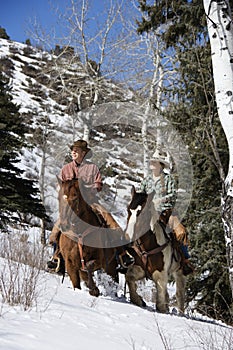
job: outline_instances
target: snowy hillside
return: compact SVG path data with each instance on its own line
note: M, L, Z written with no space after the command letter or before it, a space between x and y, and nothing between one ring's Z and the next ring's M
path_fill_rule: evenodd
M197 315L189 315L182 317L173 314L167 315L155 312L153 303L148 303L147 308L139 308L129 303L127 293L125 298L123 294L124 286L124 281L123 277L117 292L119 297L114 296L108 287L102 287L103 295L98 298L91 297L83 286L82 290L72 290L68 276L61 285L61 277L43 272L41 273L36 306L31 311L24 311L19 307L11 307L0 303L0 350L49 350L53 349L62 350L67 349L72 350L91 349L114 350L179 350L183 349L192 350L233 350L233 329L225 325ZM0 266L5 265L2 259ZM171 287L170 293L174 292Z
M83 138L84 125L90 109L75 113L72 106L72 98L64 91L59 74L56 70L57 57L24 44L14 42L0 38L0 63L1 71L9 77L13 102L20 106L20 112L24 115L25 121L33 127L32 134L28 136L28 140L36 146L33 150L25 148L21 162L20 167L25 170L25 176L34 179L39 182L43 167L45 167L45 204L48 211L55 221L57 217L57 203L56 176L67 159L69 152L69 145L76 139ZM101 88L101 109L99 105L93 112L93 126L90 145L93 151L93 159L99 166L103 175L105 185L100 200L112 213L120 218L125 216L121 208L125 208L130 196L130 186L142 176L141 160L138 155L141 147L141 142L129 126L127 114L129 110L132 114L129 118L133 118L132 104L125 106L126 101L132 100L132 93L123 91L111 82L103 80ZM61 60L65 71L65 78L73 81L69 83L78 86L91 84L81 67L79 61L71 65L65 57ZM122 189L126 189L129 194L126 198L122 198ZM136 131L140 132L140 128L133 122ZM86 94L82 100L89 100ZM46 144L42 143L42 139L46 139ZM138 165L139 170L134 171Z
M10 79L14 101L20 105L20 111L23 115L26 123L32 126L32 131L27 140L35 146L33 150L25 148L20 167L25 170L25 176L43 184L41 191L45 200L45 206L53 221L57 219L57 184L56 177L69 155L69 145L75 140L83 137L87 124L91 122L90 146L93 152L93 160L99 167L103 176L104 184L103 190L100 194L100 202L117 218L119 223L124 226L126 214L126 207L130 199L131 184L138 185L144 174L143 163L144 159L143 150L142 134L144 127L145 106L136 104L132 92L123 90L116 84L100 76L98 83L98 103L93 103L93 83L92 76L85 71L78 55L69 60L67 56L56 56L27 45L0 39L0 68ZM147 140L151 155L155 147L157 138L161 138L168 148L179 174L179 188L176 208L181 218L185 215L192 194L192 167L188 151L181 138L170 124L159 116L152 116L147 135Z

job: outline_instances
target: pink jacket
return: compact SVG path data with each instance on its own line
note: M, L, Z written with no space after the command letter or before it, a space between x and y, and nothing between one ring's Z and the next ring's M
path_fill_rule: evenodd
M97 166L93 163L84 161L79 165L74 161L71 162L63 166L60 173L59 177L64 181L70 180L76 178L80 178L86 183L87 187L94 189L97 189L97 191L101 191L103 185L100 172Z

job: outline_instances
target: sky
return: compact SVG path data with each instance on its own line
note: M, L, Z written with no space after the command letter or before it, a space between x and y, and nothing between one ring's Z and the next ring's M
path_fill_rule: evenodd
M23 43L28 37L27 32L29 27L30 21L34 22L35 17L39 23L46 27L54 24L54 14L53 10L51 6L51 0L7 0L1 2L0 19L0 26L6 29L6 31L11 40ZM52 0L53 6L58 5L61 9L61 6L67 1L63 0Z

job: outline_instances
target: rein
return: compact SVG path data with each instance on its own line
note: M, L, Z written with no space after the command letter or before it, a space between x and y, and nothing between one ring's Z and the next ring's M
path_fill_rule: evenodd
M139 255L143 256L147 256L147 257L151 255L157 254L159 253L167 247L169 243L169 241L165 242L164 244L157 247L148 251L145 250L143 243L139 238L135 243L136 243L135 249L136 248Z
M144 255L148 256L157 254L166 248L169 242L168 242L164 243L164 244L149 251L144 251L146 250L140 251L141 256L142 255Z
M83 255L83 239L90 233L96 229L92 228L89 228L89 227L81 234L76 233L72 230L66 231L62 231L62 233L70 239L76 242L77 242L78 247L79 251L82 268L82 270L86 271L85 265L85 261Z
M170 241L168 240L163 244L159 246L148 251L145 249L144 244L141 240L140 238L135 241L134 248L136 252L142 261L143 265L145 271L148 272L148 257L154 255L155 255L163 251L168 245ZM150 232L154 235L152 231L147 231Z
M81 265L82 265L82 269L85 270L85 262L83 256L83 247L82 238L80 237L79 236L78 245L80 255Z

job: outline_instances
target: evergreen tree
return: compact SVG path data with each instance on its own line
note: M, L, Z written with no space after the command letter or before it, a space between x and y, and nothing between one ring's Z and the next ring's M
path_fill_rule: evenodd
M7 34L5 29L0 26L0 38L10 40L10 38Z
M29 46L32 46L30 39L26 39L25 44Z
M0 73L0 145L0 203L0 229L5 230L7 229L7 224L15 223L19 222L22 215L33 215L40 218L46 217L45 210L38 198L38 190L32 180L22 178L23 170L18 169L17 164L20 160L20 151L25 144L25 133L30 131L24 123L19 113L18 107L12 102L12 98L9 93L9 89L7 85L7 80Z
M227 166L228 153L226 140L217 115L214 93L214 89L211 64L211 55L205 20L205 14L202 1L198 0L188 1L163 1L157 2L152 6L147 6L146 1L141 1L141 9L147 13L138 25L139 33L152 30L162 36L167 48L175 50L177 74L180 78L173 86L167 86L164 92L168 106L164 114L176 127L188 146L192 160L194 176L193 197L184 222L190 231L191 255L195 261L197 268L195 276L189 277L188 286L188 293L190 300L197 299L197 305L199 312L232 323L231 306L231 295L227 265L224 232L221 219L220 196Z

